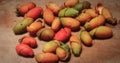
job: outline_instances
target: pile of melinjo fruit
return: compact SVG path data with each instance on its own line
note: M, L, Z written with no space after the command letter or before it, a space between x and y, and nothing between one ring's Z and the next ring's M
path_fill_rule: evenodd
M71 50L74 55L75 56L79 56L81 52L82 47L81 45L82 43L87 46L93 45L92 44L93 37L94 38L103 39L107 39L113 35L113 32L110 27L106 26L105 27L105 23L108 23L112 25L116 25L117 23L117 22L116 18L113 17L110 11L110 10L100 3L95 4L95 8L91 8L91 3L88 1L80 1L79 3L79 0L65 0L65 2L60 6L53 2L49 2L45 4L46 8L46 9L43 10L43 8L36 6L36 4L32 2L30 2L20 5L17 9L17 14L25 17L24 18L24 19L16 24L13 28L14 33L17 35L19 35L28 32L30 35L31 36L26 36L22 37L19 41L21 43L17 45L16 48L16 52L20 55L26 57L35 57L36 61L42 63L54 63L59 61L65 61L69 59L70 59L71 52ZM34 48L38 45L35 39L31 35L35 35L41 40L47 41L46 42L42 49L42 53L34 54L34 51L31 49ZM78 36L71 34L72 31L76 31L80 33L80 35ZM70 42L68 43L66 45L66 42Z

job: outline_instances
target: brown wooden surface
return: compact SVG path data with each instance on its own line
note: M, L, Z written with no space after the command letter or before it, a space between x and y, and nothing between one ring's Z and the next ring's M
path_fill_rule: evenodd
M17 22L22 20L24 18L22 17L16 17L15 11L17 6L26 2L32 1L36 3L38 5L36 6L41 6L45 8L45 2L52 1L58 3L59 5L63 3L65 1L63 0L0 0L0 63L37 63L34 58L25 58L17 55L16 51L15 50L15 46L20 43L18 43L18 39L19 39L25 35L30 35L27 33L23 35L14 35L14 34L12 30L13 27L16 23ZM58 62L61 63L120 63L120 21L119 23L120 15L120 0L89 0L91 3L93 8L96 2L101 2L112 11L113 16L117 18L118 20L118 24L116 26L112 26L108 25L109 26L112 28L114 35L113 37L109 39L101 40L95 39L93 42L93 46L91 47L87 47L83 45L82 52L80 56L81 57L74 57L73 54L69 62ZM41 52L41 50L45 42L38 40L38 38L36 37L34 38L37 40L38 46L36 49L33 49L35 53L35 54Z

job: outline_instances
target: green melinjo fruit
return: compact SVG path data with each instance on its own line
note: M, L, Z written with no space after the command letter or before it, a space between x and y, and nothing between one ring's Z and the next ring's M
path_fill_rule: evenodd
M89 34L93 37L99 38L100 39L104 39L109 38L113 36L113 32L111 28L106 26L100 26L90 31Z
M76 17L77 16L79 12L76 10L72 8L65 8L61 10L60 11L58 15L60 17Z
M26 18L24 19L20 22L16 24L13 28L14 33L17 34L21 34L26 32L26 27L32 23L33 21L33 19L31 18Z
M73 7L75 9L79 11L80 13L83 9L87 9L91 7L91 6L90 2L86 1L82 1L84 2L80 2Z
M73 54L75 55L73 56L80 56L80 54L82 50L82 46L81 41L77 36L73 35L70 37L69 43L70 41L70 46Z

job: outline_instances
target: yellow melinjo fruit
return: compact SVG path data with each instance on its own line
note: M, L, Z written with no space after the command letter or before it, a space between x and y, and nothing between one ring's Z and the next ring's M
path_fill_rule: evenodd
M113 34L112 30L108 27L106 26L101 26L97 28L95 32L94 36L98 38L108 38L112 36Z
M90 14L86 13L82 13L77 17L76 18L79 22L83 24L89 21L90 21L91 17Z
M81 31L80 36L81 41L86 45L89 45L87 46L92 45L92 39L90 35L87 31Z
M98 16L98 15L95 9L87 9L86 8L85 13L87 13L93 18Z
M104 16L100 15L92 19L83 26L87 29L85 30L91 30L95 28L104 24L105 23L105 19Z

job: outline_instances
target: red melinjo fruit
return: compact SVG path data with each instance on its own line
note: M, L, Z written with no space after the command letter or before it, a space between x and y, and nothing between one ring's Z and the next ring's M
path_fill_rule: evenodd
M27 18L31 18L36 19L42 15L43 11L44 10L40 7L36 7L30 10L30 11L26 13L24 17Z
M16 46L16 52L20 55L26 57L33 57L34 55L34 51L33 53L32 47L31 49L28 45L24 44L20 44Z
M23 44L25 44L33 48L37 47L37 43L35 39L35 38L28 36L24 36L21 40L20 38L20 43Z
M36 4L32 2L29 2L21 5L19 5L21 6L17 8L17 13L21 15L23 15L27 13L27 12L37 6L36 5Z
M66 27L62 29L61 29L55 34L54 39L60 41L64 42L65 41L70 37L71 33L71 29L70 29Z

